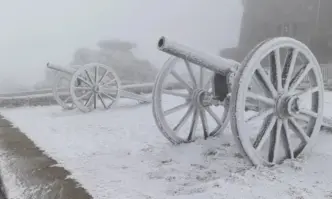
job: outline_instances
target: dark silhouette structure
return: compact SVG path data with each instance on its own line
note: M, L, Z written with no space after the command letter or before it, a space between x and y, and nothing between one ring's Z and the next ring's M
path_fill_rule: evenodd
M332 0L250 0L242 0L242 4L244 8L241 25L240 36L238 46L234 48L223 49L220 54L224 57L233 59L237 61L241 62L248 52L261 41L271 37L284 36L292 37L301 41L308 45L315 55L320 63L325 64L331 61L332 51Z

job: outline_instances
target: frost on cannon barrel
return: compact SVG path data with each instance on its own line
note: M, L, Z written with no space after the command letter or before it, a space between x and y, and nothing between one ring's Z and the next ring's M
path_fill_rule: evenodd
M324 85L319 63L314 55L304 43L289 37L278 37L264 40L254 47L240 64L235 61L205 53L162 37L158 42L158 49L172 56L164 65L158 74L153 94L153 114L158 128L169 141L175 144L193 141L201 136L205 138L222 134L230 120L232 131L241 152L255 165L273 165L296 157L304 151L308 145L318 133L322 124L323 116L323 103ZM169 82L168 77L172 77L182 85L181 89L165 89L164 85ZM217 85L215 79L218 75L224 76L229 87ZM226 97L221 99L218 95L218 90L228 88ZM179 102L177 106L168 106L169 96L173 96L172 100ZM305 88L300 86L303 81L308 81L310 86Z

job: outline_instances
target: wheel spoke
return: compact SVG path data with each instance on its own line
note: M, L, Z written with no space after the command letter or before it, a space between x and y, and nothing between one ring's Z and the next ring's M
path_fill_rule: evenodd
M268 89L274 99L277 95L277 92L272 83L270 79L267 75L265 71L262 67L261 64L260 66L257 70L258 73L257 76L260 83L263 84L264 87Z
M292 144L292 142L290 138L291 137L290 134L288 122L287 118L286 120L281 121L283 122L282 135L283 143L285 143L286 147L286 152L288 153L288 157L292 159L294 159L294 154Z
M247 98L250 98L256 101L262 102L268 105L269 105L273 106L275 103L276 102L272 99L258 94L252 92L248 92L247 94Z
M220 121L222 120L214 113L210 107L205 107L205 109L209 114L215 121L218 125L218 126L222 126L224 124Z
M319 91L319 87L312 87L304 91L301 91L294 94L297 95L299 97L306 96L304 95L312 94Z
M88 79L93 86L94 83L88 71L86 70L84 70L86 75L88 78Z
M86 97L90 95L91 94L92 94L91 90L90 92L87 92L81 96L76 99L81 100Z
M185 63L190 77L192 82L194 86L194 88L197 88L197 82L193 72L192 68L190 64L187 60L184 60Z
M193 119L191 125L189 134L187 138L187 141L191 141L195 131L196 131L198 119L199 115L198 110L195 106L194 108Z
M80 82L82 82L91 87L92 87L92 84L87 81L83 78L82 77L78 77L76 78L82 81Z
M95 66L95 79L94 83L96 83L97 85L98 81L98 66Z
M257 84L257 89L258 89L267 95L271 96L269 95L271 95L269 89L265 86L264 85L266 84L260 82L263 82L262 78L260 76L257 71L256 71L253 76L252 79L253 85L249 87L256 86ZM248 90L250 90L252 89L248 87Z
M98 82L98 84L100 84L106 76L108 74L108 70L106 70L104 74L102 76Z
M192 87L188 85L188 83L183 80L179 74L174 71L172 71L171 74L181 83L182 83L185 88L189 91L193 90L192 89Z
M209 90L209 89L211 86L212 81L214 77L214 74L213 76L212 74L206 83L203 88L205 90Z
M269 161L273 164L275 164L276 160L277 159L280 145L280 136L282 124L282 122L278 119L276 122L276 124L272 130L273 137L272 137L270 146L269 155Z
M312 65L307 64L301 68L295 75L294 77L290 83L290 87L289 92L294 92L298 86L303 80L308 73L312 68Z
M94 109L98 108L97 107L97 95L98 94L94 93Z
M308 63L309 61L308 60L305 56L303 57L301 53L298 57L302 64Z
M173 132L174 131L177 133L181 128L186 123L189 118L191 114L194 110L194 106L192 105L190 105L184 116L180 119L179 123L173 128Z
M265 119L261 128L259 132L253 145L253 146L256 150L260 150L264 144L270 136L271 131L275 124L277 119L275 116L271 116L271 117Z
M289 85L293 72L296 61L296 59L298 55L299 51L297 49L293 49L291 50L290 50L286 58L285 63L285 64L282 76L283 80L284 91L287 91L289 87Z
M277 49L272 52L271 52L270 56L270 60L271 70L272 68L271 76L272 82L277 91L280 92L282 91L282 78L281 80L282 75L282 71L280 59L280 51L281 50Z
M91 88L89 87L74 87L75 90L84 90L82 91L87 90L91 90Z
M299 111L300 113L311 117L316 118L318 117L318 114L317 113L312 111L313 110L304 109L300 109Z
M106 110L107 108L107 107L103 99L99 93L98 92L98 97L103 105Z
M105 95L105 96L113 101L117 100L114 98L114 97L103 92L99 92L104 95Z
M64 103L67 103L70 98L71 100L71 96L69 95L64 101Z
M91 94L88 99L84 105L87 106L89 105L92 99L93 95L92 91Z
M224 108L223 113L221 117L222 118L217 120L221 122L220 123L219 125L217 121L217 125L218 124L215 128L210 134L210 137L212 134L212 136L220 134L224 132L225 128L226 128L230 118L229 110L230 106L230 96L228 96L224 99L223 106Z
M181 110L186 107L190 105L188 104L190 103L186 102L182 104L181 104L166 111L164 111L164 115L166 116L178 111Z
M301 140L307 144L308 143L309 143L310 138L305 132L301 126L297 123L297 121L292 118L289 119L291 125L289 126L293 129L294 133L295 133L299 136Z
M200 116L203 129L204 135L204 139L207 139L208 135L208 126L205 112L203 108L201 108L199 109L200 113Z
M270 115L274 112L274 109L270 108L271 109L268 109L264 111L262 111L255 115L251 117L246 120L247 123L255 121L260 121L264 118L268 117Z
M164 88L163 93L174 96L181 97L187 99L190 97L189 94L184 93L176 92L172 90L165 89Z
M205 72L204 74L205 69L202 67L200 67L200 77L199 88L203 88L204 84L204 76Z
M113 79L101 85L103 87L101 88L107 87L117 81L115 80L117 79Z
M299 119L297 120L303 121L308 123L310 120L310 116L303 114L298 114L294 115L294 118Z

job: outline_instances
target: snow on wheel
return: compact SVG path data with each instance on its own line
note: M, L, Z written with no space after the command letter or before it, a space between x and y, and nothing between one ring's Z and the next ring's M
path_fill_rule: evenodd
M95 109L108 109L117 102L120 96L120 89L121 83L118 77L112 68L98 63L92 63L83 66L78 69L73 75L70 85L70 93L74 103L82 112L89 112ZM80 82L78 86L76 82Z
M214 136L220 133L227 126L228 120L228 106L224 108L219 100L214 98L213 83L214 73L196 65L192 64L185 60L175 57L171 57L165 64L160 71L156 79L152 97L153 114L157 125L159 129L168 140L174 144L184 143L193 141L198 137L204 137L205 139L210 136Z
M323 80L319 64L312 52L302 43L291 38L282 37L266 40L253 49L242 63L236 75L232 92L230 113L231 115L231 127L237 142L244 153L254 165L264 165L268 166L280 163L286 159L291 159L297 157L312 141L314 137L319 131L322 123L323 115L323 97L324 87Z
M75 108L75 106L70 95L69 87L71 79L71 76L67 74L59 72L56 75L54 83L52 89L53 94L54 98L59 105L64 109L66 110L70 110Z

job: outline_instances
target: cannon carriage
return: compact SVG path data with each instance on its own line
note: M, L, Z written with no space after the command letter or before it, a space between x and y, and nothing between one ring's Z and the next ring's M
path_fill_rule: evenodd
M193 141L199 137L206 138L222 134L230 121L231 125L231 130L242 153L253 165L272 165L280 163L287 159L295 158L311 145L322 127L332 128L331 119L323 117L324 90L325 82L329 77L322 73L322 64L329 65L332 49L329 35L332 29L332 24L326 8L332 6L331 1L325 0L307 1L299 0L295 1L249 0L243 2L244 9L239 44L236 48L221 50L221 57L204 53L162 37L158 42L158 49L172 56L162 68L156 80L153 96L153 113L157 126L164 136L173 144L179 144ZM164 88L167 76L171 76L182 84L183 93L168 90ZM171 108L165 108L168 100L164 95L183 99L180 104ZM175 71L182 66L190 78L186 80ZM203 77L209 70L211 75L207 78ZM200 72L192 72L195 67Z
M137 90L143 90L149 87L152 91L153 83L131 84L121 85L121 81L120 79L112 68L103 64L97 63L92 63L81 66L64 67L48 63L47 67L56 71L58 71L52 87L54 98L63 109L70 109L77 108L83 112L90 112L95 109L109 109L121 98L127 98L136 100L142 103L147 103L151 102L151 99L143 95L137 94Z
M232 131L239 146L244 155L255 165L273 165L281 162L286 159L297 157L311 142L318 133L323 123L323 107L324 85L319 63L314 55L306 45L299 41L288 37L279 37L265 40L256 46L241 63L195 50L162 37L158 43L158 49L173 56L165 64L157 77L153 94L153 114L158 127L165 137L174 144L194 141L201 134L204 138L221 134L225 130L230 120ZM181 93L164 89L167 76L172 76L183 85L184 92ZM168 101L163 95L171 95L183 99L179 105L165 110L164 103ZM183 62L191 81L186 81L174 71L178 68L177 62ZM169 115L182 111L182 115L177 122L171 121L174 117ZM309 80L310 86L304 89L299 87L305 79ZM215 81L220 75L226 77L226 82ZM207 70L212 72L209 78L203 77ZM283 57L281 53L285 48L288 53ZM222 105L224 110L214 109ZM201 72L193 73L195 67ZM216 123L211 129L211 123ZM266 59L270 61L266 66ZM207 119L208 114L212 120ZM187 122L188 126L184 127Z

